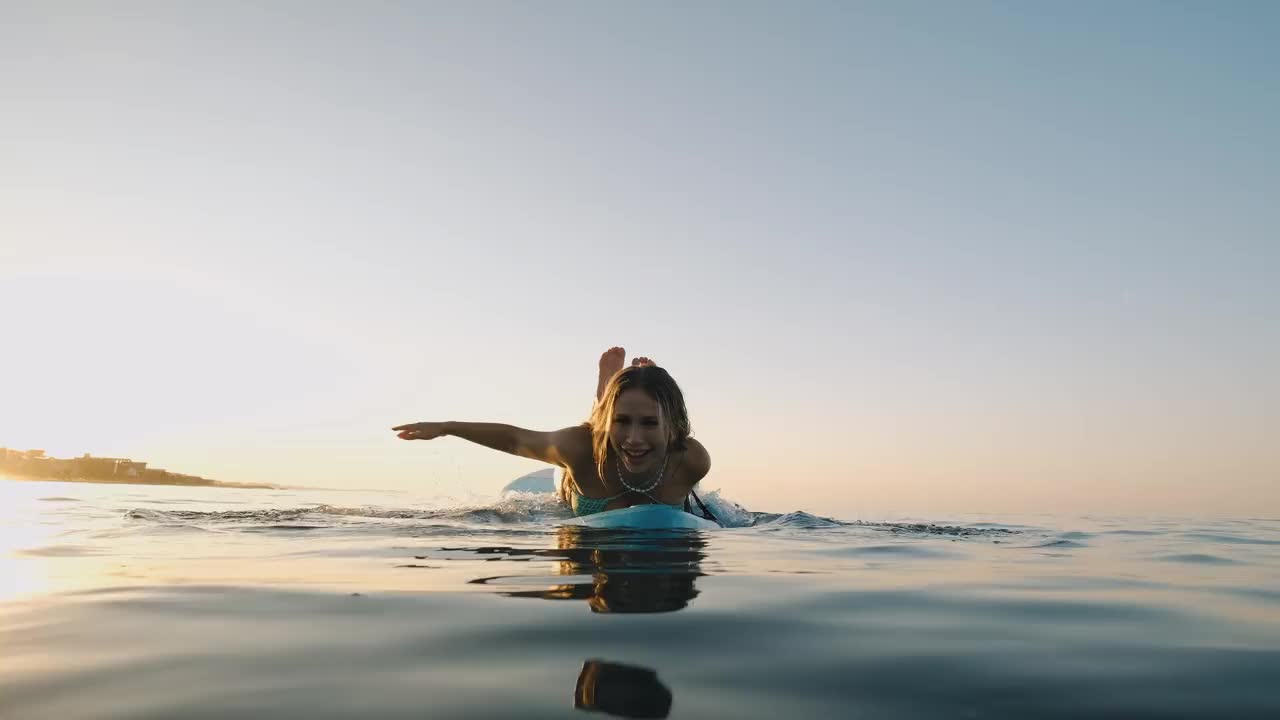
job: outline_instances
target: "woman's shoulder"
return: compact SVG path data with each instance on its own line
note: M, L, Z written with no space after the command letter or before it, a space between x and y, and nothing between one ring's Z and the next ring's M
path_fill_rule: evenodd
M590 461L592 454L592 433L589 425L583 424L562 429L555 432L555 445L561 456L568 464L574 465L584 461Z
M710 455L704 445L692 438L688 438L685 442L685 448L682 452L682 456L678 473L692 486L698 482L709 473L711 465Z

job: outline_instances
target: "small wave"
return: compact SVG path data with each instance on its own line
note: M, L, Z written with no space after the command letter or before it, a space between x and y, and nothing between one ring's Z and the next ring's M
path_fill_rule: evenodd
M508 493L492 503L435 510L432 519L510 523L525 521L536 521L570 517L572 514L556 495L544 493Z
M1239 561L1220 556L1201 553L1187 553L1162 556L1154 558L1159 561L1199 564L1237 564Z
M69 497L54 496L52 497L47 497L39 498L39 501L48 502L82 502L81 499Z
M957 557L956 553L944 549L936 543L932 545L921 542L897 542L889 545L857 545L814 551L819 554L845 557L886 558L944 558Z
M103 554L94 548L78 545L49 545L40 547L19 550L15 553L20 556L31 557L79 557Z
M137 508L126 511L125 519L167 525L245 525L260 529L300 530L330 527L340 520L420 521L471 524L509 524L544 521L569 516L568 510L554 497L530 494L508 495L492 504L436 509L345 507L322 504L304 507L249 510L198 511Z
M407 509L385 509L370 507L344 507L321 504L299 510L303 513L313 513L323 515L348 517L398 520L431 519L435 517L437 513L430 511Z
M724 497L720 490L712 490L704 493L699 493L699 497L720 523L726 528L735 527L745 527L756 524L756 514L749 511L737 503ZM697 504L693 503L696 512Z
M807 529L846 528L865 528L900 535L916 537L981 538L987 537L996 538L1018 535L1020 531L1004 527L995 527L985 523L964 526L923 523L904 523L857 521L846 522L801 511L783 514L759 512L751 513L753 519L752 526L769 528L780 527Z
M1280 540L1273 540L1243 537L1221 533L1210 533L1192 532L1183 534L1185 537L1219 543L1232 544L1273 545L1280 545Z
M924 536L935 536L973 538L994 537L1004 537L1019 534L1019 531L1001 527L979 527L969 526L940 525L925 523L875 523L859 521L850 524L862 527L867 527L897 534L904 534Z
M753 525L757 527L815 529L825 528L842 527L849 524L833 519L814 515L801 511L783 514L755 513Z
M302 510L323 515L378 519L476 522L485 523L512 523L524 521L549 519L560 516L568 517L569 512L556 496L546 493L508 492L492 503L432 509L407 509L366 507L343 507L328 505L319 505Z
M1271 590L1264 588L1242 587L1234 588L1221 588L1217 591L1241 597L1280 606L1280 590Z
M1082 548L1088 546L1084 543L1065 538L1059 538L1046 541L1035 545L1027 546L1034 548Z
M125 518L130 520L154 522L163 524L172 523L186 524L196 522L209 522L213 523L226 522L277 522L298 519L310 511L306 508L296 509L285 509L213 511L159 510L138 508L126 511Z

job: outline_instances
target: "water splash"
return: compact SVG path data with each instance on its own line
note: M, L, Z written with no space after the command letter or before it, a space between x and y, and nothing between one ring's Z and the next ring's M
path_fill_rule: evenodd
M554 493L509 491L493 499L464 502L444 507L395 507L316 504L297 507L210 511L140 508L127 510L125 519L144 526L191 527L208 530L227 529L239 531L273 529L309 529L365 527L372 530L389 526L396 532L420 530L441 526L477 530L546 530L571 517L571 513ZM970 526L856 521L848 522L800 511L781 513L751 511L715 490L699 495L704 503L725 528L755 528L766 531L816 532L856 528L910 537L993 538L1019 534L1019 530L990 525Z

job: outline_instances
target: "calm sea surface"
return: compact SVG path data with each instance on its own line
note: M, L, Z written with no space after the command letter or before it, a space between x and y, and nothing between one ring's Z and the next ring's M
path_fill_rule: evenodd
M739 527L708 533L591 532L557 527L567 512L540 496L516 495L470 507L446 507L410 495L0 482L0 718L581 718L586 711L636 718L1279 718L1280 714L1280 518L954 517L887 523L739 511L715 502Z

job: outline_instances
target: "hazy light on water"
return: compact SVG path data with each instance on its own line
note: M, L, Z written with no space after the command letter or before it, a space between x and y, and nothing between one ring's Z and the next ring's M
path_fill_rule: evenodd
M464 715L480 706L520 708L521 715L560 717L570 702L608 708L628 697L694 714L775 717L786 710L820 715L866 706L879 714L915 717L927 697L936 710L975 707L992 717L1027 717L1090 701L1099 709L1173 707L1199 717L1245 717L1276 706L1266 693L1280 669L1276 571L1280 521L1258 520L1202 522L1183 518L1041 517L845 522L802 513L749 514L756 524L706 533L633 533L556 527L566 512L552 500L521 494L454 505L408 495L5 482L1 506L3 593L0 597L0 715L13 708L30 717L114 714L261 716L269 711L337 718L355 707ZM1030 690L1012 712L1004 689L1013 681ZM1184 693L1176 702L1167 698L1173 680ZM1091 683L1107 692L1078 692Z

